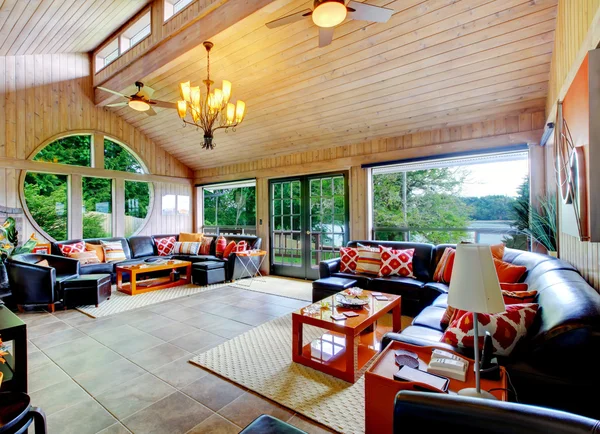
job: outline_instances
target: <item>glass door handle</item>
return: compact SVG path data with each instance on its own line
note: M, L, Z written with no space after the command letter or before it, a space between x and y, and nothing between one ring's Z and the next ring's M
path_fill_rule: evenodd
M311 231L309 230L307 230L306 233L306 235L311 235Z

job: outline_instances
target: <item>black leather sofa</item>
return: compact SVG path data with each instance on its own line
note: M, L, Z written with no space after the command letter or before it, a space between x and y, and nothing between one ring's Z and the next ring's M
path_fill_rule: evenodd
M506 367L521 402L537 405L552 407L597 418L600 413L600 408L593 397L593 393L600 385L600 371L597 366L600 353L600 295L581 276L573 266L561 260L545 255L517 250L507 249L502 260L527 267L527 272L522 280L529 285L529 289L538 291L537 302L540 306L536 320L526 339L521 342L509 357L499 357L499 363ZM400 333L389 333L383 338L382 349L393 339L415 345L447 348L472 357L472 352L463 348L454 348L440 341L444 330L439 323L447 306L447 294L440 295L413 320L412 324Z
M405 315L414 316L441 294L446 294L448 290L447 285L431 281L433 276L437 262L443 253L445 245L436 246L424 243L393 242L387 241L364 241L350 241L347 247L357 247L358 242L363 245L376 247L380 245L396 249L415 249L413 260L413 273L417 279L397 276L381 277L351 273L340 273L340 258L322 261L319 266L319 274L321 279L332 277L338 277L356 280L359 288L402 295L402 310ZM331 291L323 290L316 285L313 289L313 303L337 292L337 288Z
M406 433L408 427L416 427L426 433L453 431L451 432L497 434L511 433L516 434L543 434L554 433L559 434L596 433L600 432L600 421L575 414L529 405L507 402L423 392L401 391L396 397L394 409L394 433Z
M17 306L43 304L48 306L49 310L54 311L54 303L61 299L62 289L61 284L65 281L78 276L80 271L80 264L78 260L59 256L39 254L21 254L7 259L7 269L11 291ZM36 264L44 259L48 261L48 267Z
M236 280L241 276L243 267L236 267L236 253L232 253L228 258L216 258L216 240L217 236L213 236L209 255L181 255L159 256L155 242L156 238L174 237L177 241L180 234L164 234L166 235L143 236L134 236L129 238L115 237L109 238L77 239L55 242L51 243L51 254L58 256L62 254L57 244L72 244L83 241L92 244L99 245L101 240L106 241L118 241L122 244L124 253L127 259L119 262L81 265L80 274L111 274L114 283L116 276L116 265L139 263L151 258L173 258L192 262L213 261L220 261L225 262L225 274L227 280ZM239 235L224 235L228 242L246 240L249 249L260 249L262 242L261 238L255 236ZM255 261L259 258L240 258L241 261L253 260Z

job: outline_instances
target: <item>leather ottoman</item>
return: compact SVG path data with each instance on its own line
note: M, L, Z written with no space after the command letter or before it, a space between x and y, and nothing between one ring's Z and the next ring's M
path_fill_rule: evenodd
M305 432L289 424L269 415L263 414L256 419L240 432L240 434L306 434Z
M204 261L193 264L192 269L192 283L201 286L225 282L225 262L209 261Z
M335 294L349 288L353 287L357 284L357 280L337 277L329 277L320 279L313 282L313 291L312 293L313 303Z
M68 280L62 283L63 297L63 305L64 309L85 305L94 305L97 307L102 302L110 298L111 294L111 274L86 274Z

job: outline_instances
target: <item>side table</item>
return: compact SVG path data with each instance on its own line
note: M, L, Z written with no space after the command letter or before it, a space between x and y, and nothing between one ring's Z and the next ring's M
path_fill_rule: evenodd
M415 390L416 383L394 380L393 376L399 369L395 362L395 351L402 349L414 352L419 356L419 369L425 371L431 357L431 352L435 347L421 347L393 341L383 350L365 373L365 406L366 434L385 433L393 433L394 400L398 392L402 390ZM481 379L481 388L488 391L498 389L490 392L500 400L507 401L507 380L505 368L500 367L500 380L493 380ZM467 387L475 387L474 361L461 355L456 354L470 362L467 371L467 377L465 382L450 378L449 394L456 394L460 390Z
M250 287L255 279L261 282L265 282L264 277L260 271L260 269L266 257L267 252L263 250L246 250L248 251L236 252L236 261L242 265L243 270L238 279L237 285ZM241 280L245 277L249 277L250 279L248 284L240 284ZM259 261L254 261L253 258L259 258ZM244 258L248 258L245 261Z

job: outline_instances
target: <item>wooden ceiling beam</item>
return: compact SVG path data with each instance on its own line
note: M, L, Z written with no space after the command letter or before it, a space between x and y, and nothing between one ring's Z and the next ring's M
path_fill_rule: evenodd
M158 44L145 54L132 62L98 85L119 91L123 90L132 83L147 76L151 73L163 67L179 57L184 55L195 48L203 41L208 39L231 26L270 3L273 0L227 0L225 3L171 37ZM99 106L103 106L113 99L110 95L95 88L95 103Z

